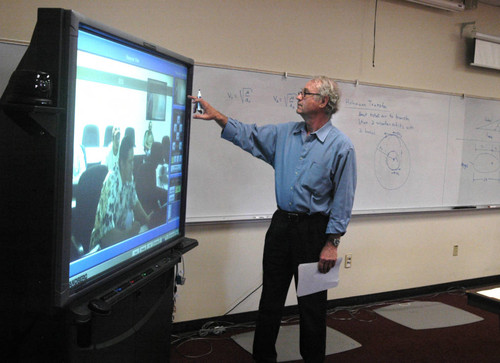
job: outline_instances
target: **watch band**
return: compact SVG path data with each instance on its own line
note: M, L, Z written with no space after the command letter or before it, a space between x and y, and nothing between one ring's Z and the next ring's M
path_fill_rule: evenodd
M333 239L329 239L329 241L333 246L338 247L340 243L340 238L335 238Z

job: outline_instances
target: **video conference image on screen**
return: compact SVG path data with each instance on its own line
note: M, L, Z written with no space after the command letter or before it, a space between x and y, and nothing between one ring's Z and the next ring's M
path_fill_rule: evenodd
M70 269L70 286L75 286L109 268L160 244L178 235L181 203L182 173L184 140L187 68L183 66L127 46L87 31L80 30L78 39L77 68L75 99L73 161L72 224L71 241L73 245Z

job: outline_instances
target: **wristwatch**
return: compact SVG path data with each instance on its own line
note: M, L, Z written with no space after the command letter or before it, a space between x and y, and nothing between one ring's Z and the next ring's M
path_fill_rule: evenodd
M330 242L334 247L338 247L340 243L340 238L336 237L334 238L328 238L328 242Z
M340 238L333 238L335 239L331 240L331 243L334 245L332 246L338 247L340 243Z

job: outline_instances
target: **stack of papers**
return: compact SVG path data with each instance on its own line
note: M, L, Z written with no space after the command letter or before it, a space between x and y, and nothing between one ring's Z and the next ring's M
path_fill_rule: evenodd
M339 272L342 258L338 258L333 268L329 272L325 274L318 271L318 262L303 264L299 265L298 272L299 274L297 290L297 296L299 297L307 295L332 288L337 286L339 282Z

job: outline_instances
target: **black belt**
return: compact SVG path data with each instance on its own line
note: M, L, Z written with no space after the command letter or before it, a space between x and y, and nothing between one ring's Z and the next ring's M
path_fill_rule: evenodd
M290 221L295 223L303 220L320 216L324 216L324 215L320 213L308 214L307 213L289 212L278 208L277 213L279 214L286 217Z

